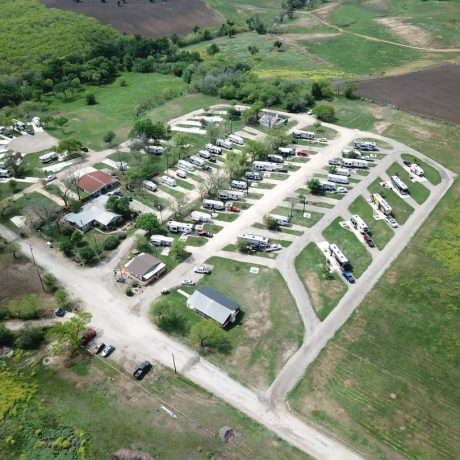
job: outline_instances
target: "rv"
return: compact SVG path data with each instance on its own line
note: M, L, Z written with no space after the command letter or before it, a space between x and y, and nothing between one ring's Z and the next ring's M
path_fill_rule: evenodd
M150 238L150 242L155 246L171 246L174 241L174 238L165 236L163 235L152 235Z
M33 125L37 126L35 127L39 127L41 126L41 122L39 117L33 117L32 120Z
M198 153L199 156L204 159L209 159L211 158L211 154L206 150L200 150Z
M184 179L188 178L187 177L187 173L184 170L178 169L175 173L177 177Z
M244 145L244 140L243 138L239 136L234 134L230 134L228 137L228 140L235 144L242 145Z
M145 147L146 153L160 155L164 153L164 147L153 145L149 145Z
M408 189L407 185L397 176L391 176L391 181L394 187L402 194L407 194L409 190Z
M216 142L217 146L222 147L226 149L231 150L232 148L232 144L230 141L222 139L217 139Z
M0 178L7 178L11 176L10 172L9 171L4 169L0 169Z
M348 177L350 176L350 172L349 170L344 168L337 167L335 168L335 172L334 174Z
M179 160L177 165L180 169L192 172L195 170L195 166L189 162L181 159L182 160Z
M244 198L244 193L242 192L231 190L220 190L219 189L218 194L219 199L220 199L225 201L230 200L238 201Z
M350 221L355 228L361 233L364 234L364 233L368 233L369 229L367 225L362 219L359 215L352 215Z
M177 233L191 233L193 230L193 224L188 223L184 223L173 221L168 221L166 226L170 232Z
M172 187L176 187L177 185L176 181L172 178L166 175L163 175L161 178L161 183Z
M267 237L260 236L252 234L244 233L238 235L238 239L242 239L243 240L250 246L252 246L263 249L269 245L269 242Z
M252 164L254 171L274 171L278 168L278 164L264 161L254 161Z
M267 218L275 220L278 225L283 226L289 226L289 217L285 216L277 215L273 214L269 214Z
M244 181L232 180L230 186L232 187L230 188L235 188L241 190L246 190L247 188L247 183Z
M205 148L210 152L214 154L221 155L222 153L222 148L221 148L217 146L213 146L215 145L209 143L205 145Z
M278 154L284 157L288 157L296 155L295 154L295 149L287 147L279 147L278 150Z
M208 209L214 210L221 211L225 209L224 203L221 201L216 200L204 199L202 203L203 208Z
M343 166L350 168L360 168L367 169L368 167L368 163L367 161L362 159L344 158L343 161Z
M48 163L57 160L58 158L57 154L54 152L50 152L50 153L39 156L39 159L41 163Z
M294 139L302 139L313 140L315 137L315 133L313 132L309 132L301 130L296 130L292 132Z
M377 194L373 194L372 197L374 203L382 213L386 215L390 215L392 213L392 209L390 205L387 202L387 201L382 198L381 195Z
M337 188L338 187L334 184L325 182L321 182L320 185L320 190L323 191L336 192Z
M327 180L331 182L344 184L348 184L349 182L348 177L336 174L328 174Z
M284 161L283 157L279 155L271 154L267 156L267 158L269 162L279 163L283 163Z
M191 219L198 222L210 222L212 219L210 214L198 211L193 211L191 214Z
M153 182L149 180L143 180L142 183L143 188L144 188L153 192L155 192L157 189L158 188L156 184Z
M421 177L425 176L424 175L424 171L421 167L414 163L412 163L410 167L411 172L412 172L418 176Z
M197 156L191 156L189 159L190 163L191 163L196 166L203 167L201 166L205 165L205 161L201 158Z
M341 267L345 267L349 265L349 261L347 258L338 247L338 246L334 244L330 244L328 248L330 255L334 257Z
M244 175L245 178L248 179L258 181L263 180L263 174L262 172L250 171L246 171Z
M367 151L376 151L378 150L377 146L374 142L362 141L354 141L354 147L360 150Z

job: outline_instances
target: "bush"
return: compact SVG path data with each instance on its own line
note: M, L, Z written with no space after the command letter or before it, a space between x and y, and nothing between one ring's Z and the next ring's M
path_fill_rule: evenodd
M72 254L73 248L74 247L72 242L69 240L62 240L59 245L59 250L63 252L66 256L70 256Z
M103 242L103 248L108 251L117 248L120 242L119 238L115 235L110 235L110 236L106 238Z
M32 294L23 295L22 297L12 300L7 304L3 307L5 315L10 318L17 319L38 319L45 313L46 309L44 304L41 298L36 294L32 293Z
M329 105L325 104L321 104L316 106L313 110L314 114L321 120L327 122L333 122L335 119L335 111L333 107Z
M15 341L15 345L20 348L26 350L31 350L38 349L44 340L44 333L42 328L38 327L34 327L32 328L28 327L21 330L18 334Z
M10 346L13 344L15 337L14 333L1 324L0 327L0 346Z
M78 252L79 255L82 260L85 264L90 264L95 262L97 257L97 256L94 250L89 246L83 246Z
M50 273L46 273L43 278L43 281L47 291L51 293L55 293L57 290L59 286L59 282L56 277L52 274Z
M92 93L87 93L85 97L86 103L88 105L95 105L97 103L95 95Z
M125 240L127 237L126 233L121 233L117 234L118 239L121 241L121 240Z
M134 293L131 286L128 286L125 291L125 293L128 297L132 297L134 294Z

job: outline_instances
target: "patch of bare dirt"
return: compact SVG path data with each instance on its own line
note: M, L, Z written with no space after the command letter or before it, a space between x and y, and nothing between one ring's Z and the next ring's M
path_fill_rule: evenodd
M306 29L316 26L321 23L313 16L311 15L302 15L292 22L281 24L281 28L286 30L303 27Z
M384 0L368 0L363 3L363 7L376 10L380 12L386 12L390 11L390 9L386 1Z
M331 14L339 5L340 7L340 2L335 2L337 3L331 3L321 7L313 11L319 17L324 20L327 20L330 13Z
M304 276L304 282L308 287L308 293L310 298L310 302L311 302L315 310L318 311L321 307L321 298L319 292L320 282L319 278L317 274L313 272L307 272Z
M259 306L259 310L248 314L247 319L245 319L245 335L252 339L260 338L264 334L271 330L273 325L270 319L269 308L270 300L267 293L260 292L254 297L253 304Z
M377 23L387 28L390 32L406 41L409 45L427 47L434 45L435 37L429 32L406 21L411 18L389 17L385 18L374 19Z

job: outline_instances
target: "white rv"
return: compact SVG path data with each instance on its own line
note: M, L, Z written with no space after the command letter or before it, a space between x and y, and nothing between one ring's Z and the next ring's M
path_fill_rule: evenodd
M191 156L189 159L190 163L191 163L196 166L202 167L205 163L205 161L201 158L197 156Z
M226 149L231 150L232 148L232 143L228 140L221 139L217 139L216 142L217 146L222 147Z
M174 238L165 236L163 235L152 235L150 238L150 242L155 246L171 246L174 241Z
M142 183L143 188L144 188L153 192L155 192L157 189L158 188L156 184L153 182L149 180L143 180Z
M191 219L198 222L209 222L213 219L212 218L210 214L198 211L193 211L191 214Z
M383 214L388 215L392 214L392 209L388 202L382 198L380 194L373 194L372 197L373 201L375 204Z
M348 177L350 176L350 172L349 170L344 168L337 167L335 168L335 172L334 174Z
M177 165L180 169L192 172L195 170L195 166L189 162L181 159L182 160L179 160Z
M253 234L243 233L238 235L238 239L240 239L244 240L247 244L251 246L255 246L259 248L264 248L268 246L269 244L268 238L266 237L255 235Z
M292 132L294 138L298 139L302 139L313 140L315 137L315 133L301 130L294 130L293 133Z
M289 226L289 217L285 216L278 215L272 214L270 214L267 216L271 219L275 220L278 225L283 226Z
M294 156L295 154L295 149L287 147L279 147L278 150L278 154L284 157Z
M51 152L40 156L39 157L40 162L45 164L53 161L58 160L58 156L55 152Z
M202 203L203 208L207 209L216 210L224 210L225 208L224 203L221 201L216 200L204 199Z
M344 266L349 265L349 261L345 255L343 253L338 247L338 246L334 244L330 244L328 250L329 248L329 251L330 255L334 256L339 265L343 267Z
M414 163L412 163L410 167L411 172L412 172L418 176L421 177L425 176L424 175L424 170L418 165Z
M230 188L235 188L241 190L246 190L247 188L247 183L243 181L233 180L232 179L230 186L232 187Z
M200 150L198 153L198 155L202 158L207 159L211 158L211 153L210 155L209 151L205 150Z
M254 180L258 181L263 180L263 174L262 172L252 171L246 171L244 175L245 178L247 179Z
M402 194L407 194L409 190L406 184L397 176L391 176L391 181L395 188Z
M145 147L146 153L160 155L164 153L164 147L154 145L150 145Z
M238 201L244 198L244 193L242 192L230 190L220 190L219 189L218 194L219 199L226 201L229 200Z
M175 233L191 233L193 230L193 224L174 221L168 221L166 225L169 231Z
M0 169L0 178L7 178L11 176L10 172L8 170L4 169Z
M166 175L163 175L161 178L161 183L172 187L176 187L177 185L176 180Z
M209 143L205 145L205 148L210 152L214 154L221 155L222 153L222 148Z
M320 182L320 190L323 191L336 192L337 188L338 187L334 184L326 182Z
M278 165L275 163L273 163L265 161L253 161L252 166L254 171L274 171L278 169Z
M281 155L269 154L267 158L269 162L279 163L283 163L284 161L283 157Z
M348 184L349 182L348 177L336 174L328 174L328 178L327 176L328 181L336 183L344 184Z
M350 168L360 168L367 169L368 167L368 163L366 160L360 159L347 158L343 158L343 166Z
M369 229L367 225L359 215L352 215L350 221L355 228L359 230L360 233L368 233Z
M236 144L240 145L244 145L244 138L243 138L239 136L234 134L230 134L228 137L228 140L233 143Z

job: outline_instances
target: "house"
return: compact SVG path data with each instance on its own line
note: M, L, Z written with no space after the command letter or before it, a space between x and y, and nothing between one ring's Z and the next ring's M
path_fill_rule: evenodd
M66 214L63 218L65 222L85 232L96 226L106 230L114 227L122 220L122 216L118 214L108 211L105 207L108 200L108 196L102 195L83 205L79 212L75 213L71 212Z
M284 116L280 115L276 113L267 112L263 114L259 120L260 125L264 126L269 128L278 127L288 122L288 118Z
M166 265L158 259L146 253L141 253L127 263L124 267L127 273L145 285L149 284L151 282L160 278L166 271Z
M207 287L203 287L196 290L187 300L187 306L205 318L214 320L222 326L220 327L225 327L230 323L234 323L240 310L240 305L231 299Z
M79 176L76 180L76 185L81 189L87 193L93 196L98 196L107 192L119 186L119 179L103 171L92 171Z

